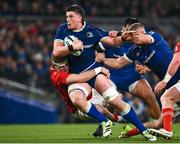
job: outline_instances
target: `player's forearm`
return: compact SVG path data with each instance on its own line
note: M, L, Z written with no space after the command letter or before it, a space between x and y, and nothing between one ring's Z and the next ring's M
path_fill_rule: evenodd
M104 58L103 64L104 64L109 67L114 68L118 68L122 67L117 60L117 58L106 58L105 60Z
M96 74L94 70L89 70L85 72L83 72L78 75L77 82L85 82L93 78Z
M103 60L103 63L108 66L112 68L117 68L118 69L123 67L131 63L132 62L130 62L127 60L122 56L123 57L115 58L107 58Z
M168 71L167 72L172 76L176 73L180 65L178 61L171 61L170 66L169 64Z
M58 47L54 47L53 52L54 57L63 57L69 54L69 51L67 47L65 46L56 46Z
M134 38L133 37L133 42L134 42L139 45L148 44L152 44L154 40L152 36L148 35L139 35L138 37Z
M170 81L171 77L175 76L174 75L177 71L180 65L180 61L177 57L173 57L173 58L170 64L169 65L168 69L165 76L164 77L163 81L167 83Z
M86 82L91 79L99 73L101 72L101 70L99 66L98 69L97 67L95 71L95 69L86 71L79 74L72 74L68 77L66 81L68 84L75 83L81 83Z
M118 36L113 38L113 42L114 46L118 46L122 44L124 41L123 41L121 36Z
M106 37L104 38L100 41L107 45L114 46L118 46L122 44L123 43L123 39L122 41L121 36L116 37L112 38L108 36L109 37Z

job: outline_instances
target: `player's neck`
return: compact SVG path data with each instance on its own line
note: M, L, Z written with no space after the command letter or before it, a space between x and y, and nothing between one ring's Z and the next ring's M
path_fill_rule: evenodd
M80 23L78 24L76 29L72 31L76 32L79 32L83 30L86 24L86 22L82 23L84 24Z

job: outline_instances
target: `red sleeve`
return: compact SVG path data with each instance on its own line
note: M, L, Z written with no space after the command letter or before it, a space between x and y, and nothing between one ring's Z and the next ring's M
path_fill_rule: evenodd
M180 41L178 44L177 42L175 49L175 53L180 52Z
M51 82L52 80L53 84L57 86L58 85L63 85L61 84L66 85L66 81L67 77L71 74L65 71L55 70L51 70L50 72L51 78Z

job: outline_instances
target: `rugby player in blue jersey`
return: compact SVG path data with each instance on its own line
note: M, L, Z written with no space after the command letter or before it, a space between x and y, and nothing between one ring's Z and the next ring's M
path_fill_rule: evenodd
M150 114L153 119L158 119L160 115L160 108L157 102L155 95L152 90L152 89L149 84L143 77L143 76L138 73L135 69L135 64L133 63L129 65L120 69L109 68L110 72L110 78L115 84L118 90L126 91L131 93L132 95L137 96L144 99L148 105L149 110ZM125 53L134 45L130 43L124 43L119 47L121 48L114 47L110 47L106 46L105 56L108 58L116 58L123 55ZM139 20L133 17L129 17L131 18L126 18L123 25L122 32L126 31L133 23L137 23L138 21Z
M160 108L158 103L157 102L155 95L152 90L151 86L149 84L143 77L143 75L140 75L135 69L135 64L133 63L129 65L120 69L116 69L108 67L110 71L110 78L115 84L118 90L130 92L133 96L137 96L144 99L145 101L148 105L148 109L150 114L153 119L158 119L160 116ZM119 48L100 44L100 46L98 48L98 52L105 52L105 56L108 58L116 58L123 55L125 53L130 49L133 44L129 43L125 42L127 43L123 43ZM138 19L133 17L130 17L125 19L121 32L115 31L110 31L109 34L112 37L114 37L121 34L123 32L127 30L133 23L137 23L138 21ZM102 129L100 124L99 126L93 134L95 136L101 136L102 134Z
M167 43L161 35L153 31L146 33L143 25L139 23L135 23L130 26L129 31L134 31L134 34L132 34L132 42L135 43L124 55L118 58L106 58L101 55L98 59L106 65L110 67L117 68L121 68L132 63L132 62L137 60L148 67L150 69L157 75L161 81L164 77L166 73L169 64L173 56L173 54ZM180 77L179 69L177 73L174 76L167 84L166 88L168 88L175 84L179 79Z
M60 25L56 33L54 42L53 57L56 59L66 57L68 58L68 62L70 73L79 73L90 69L94 69L100 65L95 62L95 47L97 42L101 41L106 44L113 45L120 45L123 41L120 37L115 39L108 36L108 32L95 27L88 24L84 21L84 10L80 6L76 5L71 5L66 10L66 21L64 24ZM69 96L72 102L78 101L80 96L87 94L91 92L91 87L93 87L105 98L108 103L119 111L124 119L130 122L136 126L146 139L154 142L157 138L153 136L148 133L146 128L143 125L129 104L125 103L122 99L121 95L117 91L110 80L103 74L100 74L95 77L86 83L79 83L73 84L69 86ZM90 113L92 117L98 117L97 113L94 111L95 107L93 104L84 105L83 103L77 103L76 107L80 107L81 110L89 115ZM74 36L78 38L73 42L71 46L65 46L63 41L65 37L70 35ZM84 52L79 56L75 56L71 53L78 50L82 50ZM99 71L97 68L97 74Z
M117 68L121 68L127 65L132 63L133 61L137 60L148 67L149 68L157 75L160 80L163 80L166 74L166 72L171 61L173 56L173 54L167 43L161 35L155 32L151 31L147 33L146 33L143 25L139 23L135 23L130 26L129 31L133 31L131 42L135 43L134 44L130 50L123 56L115 59L113 58L107 58L107 59L102 55L103 54L97 55L97 61L102 62L110 67ZM166 86L166 90L172 86L177 83L177 82L180 78L180 68L179 68L172 78L169 80ZM159 122L162 122L160 121L156 121L159 126Z

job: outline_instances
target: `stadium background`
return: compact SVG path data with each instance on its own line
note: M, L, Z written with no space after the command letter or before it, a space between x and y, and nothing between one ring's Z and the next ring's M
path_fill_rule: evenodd
M86 21L96 26L109 30L120 30L124 19L130 16L138 17L141 22L145 24L147 29L159 31L163 35L171 47L172 49L176 42L180 40L180 4L178 0L112 0L114 1L108 0L78 0L74 1L68 0L58 0L54 1L46 0L1 0L0 3L0 79L0 124L15 123L60 123L83 122L76 119L69 113L67 111L63 102L59 98L49 79L48 69L50 61L51 53L53 46L53 41L57 27L61 23L65 21L64 12L66 6L76 3L80 5L86 10ZM126 102L127 100L134 108L143 121L147 121L149 119L146 104L138 98L133 98L130 94L124 93ZM157 79L152 72L146 76L152 87L157 83Z

